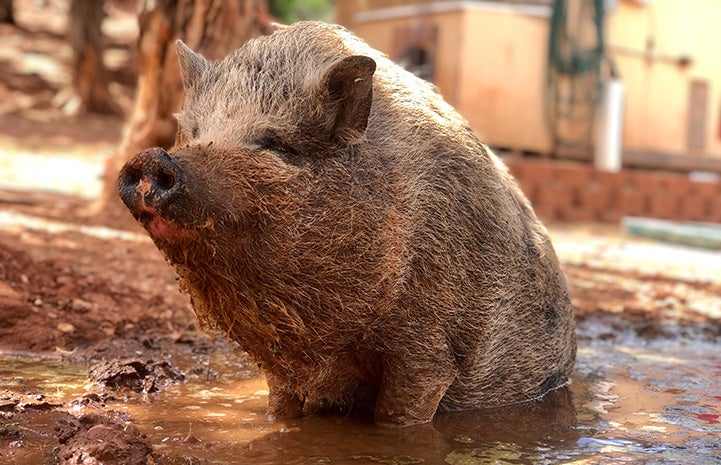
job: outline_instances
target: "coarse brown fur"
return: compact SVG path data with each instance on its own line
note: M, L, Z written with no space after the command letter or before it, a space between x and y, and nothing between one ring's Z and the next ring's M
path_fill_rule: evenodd
M179 143L168 153L151 148L130 161L121 174L120 195L176 269L201 322L224 331L263 366L270 388L270 414L279 417L297 416L312 406L374 406L377 423L410 424L429 421L437 410L470 409L529 401L567 383L576 353L573 316L565 281L546 231L503 164L474 135L464 120L426 83L408 73L341 27L305 21L252 41L219 62L209 62L180 44L178 48L187 95L179 120ZM173 194L155 193L158 181ZM147 179L160 171L161 181Z

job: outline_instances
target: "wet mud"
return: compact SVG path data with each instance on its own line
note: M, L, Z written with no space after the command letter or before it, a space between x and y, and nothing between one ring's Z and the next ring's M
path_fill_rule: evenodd
M553 392L540 401L497 409L440 414L430 425L399 429L378 428L367 418L326 415L270 424L265 417L267 390L263 379L251 367L229 366L227 359L213 356L181 362L177 369L190 373L184 381L169 384L155 393L139 392L133 387L111 387L88 382L88 364L22 357L3 357L2 379L12 376L16 384L9 391L28 391L23 395L4 395L1 405L0 449L9 463L82 463L83 457L96 457L97 463L344 464L521 464L590 463L718 464L721 451L721 395L721 364L716 345L705 341L633 340L582 344L571 387ZM206 367L197 371L196 362Z

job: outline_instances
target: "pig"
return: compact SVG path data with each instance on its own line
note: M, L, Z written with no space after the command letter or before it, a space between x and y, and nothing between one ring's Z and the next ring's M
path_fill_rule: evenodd
M327 410L371 412L378 425L401 426L430 422L436 412L485 408L532 401L567 384L576 354L575 326L566 282L546 230L501 160L474 135L467 122L427 83L408 73L343 27L319 22L300 22L250 41L220 61L211 61L176 42L185 96L172 149L148 148L127 162L118 176L121 199L174 268L202 325L223 331L259 364L269 385L268 418L292 418Z

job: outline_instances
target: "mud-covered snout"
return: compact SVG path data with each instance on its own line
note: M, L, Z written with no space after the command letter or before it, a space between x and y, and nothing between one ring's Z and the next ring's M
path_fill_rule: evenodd
M121 198L136 219L141 220L144 215L162 214L169 206L178 201L185 182L186 175L176 161L162 148L155 147L144 150L127 162L119 174L119 193Z

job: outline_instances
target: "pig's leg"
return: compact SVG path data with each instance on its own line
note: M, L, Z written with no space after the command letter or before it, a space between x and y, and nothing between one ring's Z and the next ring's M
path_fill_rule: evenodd
M414 357L413 364L404 359L410 356L406 355L387 359L384 364L384 370L381 388L376 402L375 413L375 420L377 424L385 426L405 426L429 422L431 421L443 396L455 377L452 361L435 360L431 359L422 361Z
M276 382L272 377L267 376L267 380L269 387L268 420L272 421L282 419L298 418L302 416L303 410L304 400L300 398L297 394L281 383Z

